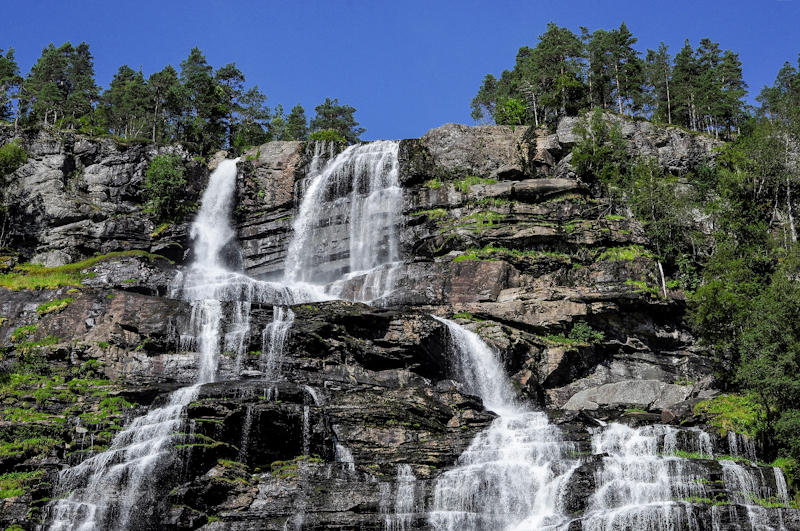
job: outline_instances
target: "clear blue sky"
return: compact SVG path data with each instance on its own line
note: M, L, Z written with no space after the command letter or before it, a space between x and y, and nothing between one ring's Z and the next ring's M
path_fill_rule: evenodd
M251 84L257 84L267 95L270 106L281 102L286 110L298 102L309 112L328 95L357 108L356 117L367 130L364 139L416 137L445 122L472 123L468 106L485 74L512 67L518 47L534 44L550 20L576 31L581 24L593 29L617 27L623 19L639 40L638 49L655 48L662 39L674 54L688 37L694 45L704 36L721 43L721 47L739 52L752 93L773 82L778 69L786 60L796 63L800 47L800 0L700 0L648 1L567 0L529 1L469 0L447 2L425 1L238 1L200 0L180 2L169 0L90 1L74 0L5 0L0 21L0 48L15 47L22 71L26 74L46 44L88 41L94 54L98 83L106 87L119 65L141 66L146 76L168 64L178 65L194 45L199 46L214 67L235 61Z

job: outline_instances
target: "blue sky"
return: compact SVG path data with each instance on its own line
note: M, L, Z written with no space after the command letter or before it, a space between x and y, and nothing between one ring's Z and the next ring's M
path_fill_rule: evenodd
M485 74L512 67L518 47L534 44L550 20L576 31L581 24L592 29L617 27L623 19L639 40L639 49L655 48L662 39L675 54L688 37L694 44L705 36L740 54L751 93L773 82L778 69L786 60L796 64L800 46L800 0L656 1L561 0L537 1L468 0L448 2L422 1L239 1L195 0L190 2L138 0L134 1L30 0L5 2L0 21L0 48L15 47L22 71L26 74L47 43L88 41L94 54L98 84L107 85L120 64L143 68L146 76L168 64L178 65L193 46L199 46L215 67L234 61L243 70L249 84L257 84L267 95L270 106L280 103L287 109L300 102L309 112L328 95L357 108L356 117L367 130L364 139L416 137L445 122L472 123L468 106Z

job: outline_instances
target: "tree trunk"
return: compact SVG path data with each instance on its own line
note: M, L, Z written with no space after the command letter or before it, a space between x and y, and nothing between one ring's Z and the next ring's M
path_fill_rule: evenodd
M623 114L621 90L620 86L619 75L618 63L615 63L615 80L617 88L617 98L618 102L619 114Z
M794 243L797 242L797 234L793 216L793 212L791 194L790 170L787 167L786 176L786 190L787 212L789 223L791 241ZM787 137L786 144L786 161L789 162L789 143Z
M672 124L671 119L671 105L669 85L669 75L665 73L666 89L667 102L668 118L668 122L670 125Z
M152 141L155 145L156 141L157 124L158 118L157 120L158 114L158 101L156 101L153 117L153 118Z

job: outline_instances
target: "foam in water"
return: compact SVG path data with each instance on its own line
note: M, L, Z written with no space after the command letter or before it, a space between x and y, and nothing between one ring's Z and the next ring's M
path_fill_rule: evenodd
M391 504L391 490L390 485L385 483L381 485L382 491L382 503L384 515L384 526L387 531L405 531L413 528L414 520L420 513L422 504L419 498L420 493L417 484L417 480L410 465L402 464L397 467L395 483L394 505Z
M137 503L149 503L147 486L153 479L159 462L171 452L172 435L180 428L182 411L196 396L200 385L212 381L216 374L221 334L222 305L216 294L220 285L219 276L227 274L222 251L235 235L228 221L236 175L236 160L225 160L212 174L202 200L202 206L190 232L194 240L195 259L187 274L179 280L192 286L186 291L194 295L189 333L182 334L185 342L194 344L200 356L196 384L173 392L165 406L157 408L134 420L113 439L110 449L60 473L58 491L70 494L52 505L50 530L126 529Z
M398 141L377 141L348 147L324 166L314 162L293 225L294 236L289 245L285 267L284 280L288 285L303 284L324 285L331 296L354 300L370 301L385 296L391 289L393 281L392 265L399 260L397 226L402 205L402 192L399 184ZM315 159L321 157L324 151L318 144L315 150Z
M702 497L704 492L702 482L692 473L689 460L669 455L677 450L679 430L673 427L660 425L633 428L619 424L612 424L597 431L592 440L592 453L603 456L601 468L596 475L597 486L590 500L588 514L581 519L583 531L598 531L632 529L651 531L674 529L697 529L699 525L690 505L686 500ZM701 448L706 444L704 438L698 434L698 443Z
M468 391L481 397L486 407L500 415L489 428L478 435L460 457L456 467L439 476L434 487L433 506L428 518L433 528L450 530L477 529L543 529L557 526L565 521L560 501L569 479L579 463L571 457L575 447L563 441L559 430L550 424L544 413L531 411L516 402L511 385L494 353L476 334L451 321L440 319L448 328L451 340L450 348Z

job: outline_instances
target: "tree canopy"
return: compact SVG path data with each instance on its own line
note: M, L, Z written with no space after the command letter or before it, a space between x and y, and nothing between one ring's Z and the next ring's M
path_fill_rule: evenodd
M523 46L518 51L514 68L503 72L499 78L487 73L470 106L474 120L511 125L553 126L562 116L577 115L581 110L600 108L629 116L638 116L720 135L728 135L739 127L746 118L744 99L747 88L742 76L742 66L736 53L721 50L719 44L703 38L695 50L688 42L673 58L663 41L657 50L647 50L644 54L634 47L638 40L624 23L612 30L599 29L592 32L582 26L580 36L551 22L534 47Z
M198 47L193 48L177 68L171 65L149 75L128 65L121 65L104 91L95 82L93 58L87 42L74 46L68 42L57 47L53 43L47 46L26 77L21 77L13 49L0 50L0 120L12 120L24 126L53 127L79 131L91 135L110 135L129 140L148 140L155 143L179 142L192 151L204 155L221 148L241 151L250 146L272 140L306 140L311 130L332 129L348 142L357 142L364 131L354 117L356 109L328 97L318 107L310 125L304 108L297 103L286 116L280 103L272 109L266 105L267 97L257 85L248 86L245 75L233 61L215 69Z

